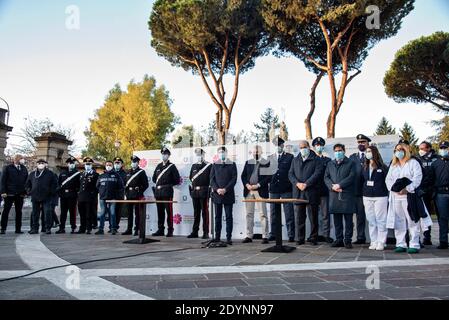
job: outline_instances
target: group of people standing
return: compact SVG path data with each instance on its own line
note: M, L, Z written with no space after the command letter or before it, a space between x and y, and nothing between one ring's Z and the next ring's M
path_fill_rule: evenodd
M359 151L348 158L344 144L333 145L334 160L324 155L326 141L322 138L314 139L311 146L307 140L299 142L299 153L297 157L285 151L285 141L277 136L273 142L277 147L277 152L264 159L261 146L254 146L251 159L246 162L241 175L245 199L301 199L307 202L283 203L288 240L302 246L307 242L316 245L320 242L327 242L333 247L352 248L354 244L366 244L365 226L368 220L370 243L369 249L381 251L386 247L388 230L393 228L396 240L396 252L418 253L423 245L431 245L430 229L432 225L431 212L437 212L440 232L439 249L448 249L449 187L449 142L441 142L438 155L429 142L422 142L418 156L412 155L409 142L402 139L395 147L392 162L388 165L384 163L378 149L366 135L356 136ZM10 209L14 203L16 211L16 233L21 233L21 215L24 197L32 196L31 234L39 233L39 218L42 217L42 231L50 235L54 219L54 209L59 197L61 213L58 234L64 233L68 214L72 233L89 234L95 229L98 236L104 234L106 216L109 216L109 232L114 235L118 232L122 213L126 209L129 225L123 235L138 235L139 214L137 205L115 203L110 200L141 200L149 186L148 175L139 166L140 159L136 156L131 157L131 168L125 172L121 158L106 162L104 174L99 175L93 167L94 161L88 157L84 159L84 172L78 171L75 158L67 159L67 169L58 176L48 169L46 161L38 160L36 170L28 174L23 157L17 156L12 164L3 168L0 193L5 202L1 220L0 233L5 234ZM209 199L213 203L215 211L214 241L220 241L224 214L226 223L226 243L232 245L233 219L233 206L236 200L234 189L238 179L237 164L228 157L228 151L224 146L217 149L218 160L213 163L205 162L205 152L202 148L195 149L195 159L190 172L190 194L193 200L194 220L192 232L187 238L198 238L202 219L202 239L209 239ZM166 201L157 204L158 218L158 230L152 235L173 237L173 188L182 181L175 164L170 162L171 151L164 147L161 151L162 162L156 166L152 179L154 184L153 193L156 199ZM255 208L259 210L263 244L275 240L275 206L271 203L269 216L266 202L246 202L246 236L242 243L253 243ZM353 243L354 215L356 219L357 240ZM336 240L330 237L332 215ZM310 221L309 236L306 240L306 218ZM76 222L77 210L81 221L78 231ZM98 204L101 212L97 220ZM168 230L165 234L165 222Z

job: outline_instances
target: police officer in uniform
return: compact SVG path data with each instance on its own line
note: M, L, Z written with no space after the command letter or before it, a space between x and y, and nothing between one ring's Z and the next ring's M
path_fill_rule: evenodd
M152 180L156 185L153 190L156 200L163 201L173 201L174 190L173 187L180 183L180 176L175 164L171 163L169 160L171 153L168 148L165 147L161 149L162 161L156 168ZM158 219L158 231L153 234L153 236L163 236L165 228L164 223L165 216L167 213L167 220L168 230L167 237L173 237L173 233L174 229L173 224L173 203L157 203Z
M366 151L369 146L371 139L365 135L360 134L356 137L359 151L355 153L350 156L350 160L354 161L357 164L356 169L355 192L356 200L357 240L353 244L365 244L366 242L365 230L366 226L366 216L363 201L363 190L364 182L363 171L366 161Z
M432 146L429 142L425 141L419 145L419 159L423 166L423 180L421 185L422 189L425 193L423 197L424 202L428 210L431 214L435 213L435 204L433 198L433 190L432 171L431 167L433 162L434 162L440 158L436 151L432 149ZM431 226L429 229L423 233L424 237L423 242L424 245L432 245L431 236Z
M93 168L94 161L90 157L86 157L83 161L85 166L85 171L81 174L80 183L80 190L78 196L78 209L79 211L81 224L79 229L78 234L82 234L84 233L91 234L94 225L96 225L97 218L98 196L98 191L96 187L99 175Z
M204 158L205 153L203 149L199 148L195 149L196 162L192 165L189 178L192 184L189 188L193 203L194 211L194 221L192 233L187 238L198 238L198 236L201 217L203 222L202 227L203 234L202 239L209 239L209 210L208 206L209 196L210 174L212 168L212 164L205 161Z
M126 182L127 173L123 168L124 163L122 159L120 157L116 157L114 160L114 170L121 178L124 186ZM127 206L123 204L117 203L116 206L116 228L118 231L120 227L120 223L122 215L122 214L126 209ZM125 194L121 195L119 200L123 200L125 195L123 195ZM111 230L109 230L109 233L111 233Z
M289 180L288 174L294 157L292 154L286 152L284 148L285 146L285 142L281 137L277 137L273 140L273 144L277 147L277 152L269 157L270 166L273 170L273 173L270 184L269 193L270 199L292 199L292 186ZM295 223L294 208L292 203L284 203L283 206L285 219L289 240L289 242L294 242L295 236ZM268 241L274 241L275 239L276 228L275 221L275 204L270 204L270 210L271 232Z
M139 167L140 158L136 156L131 156L131 170L129 170L126 176L125 191L127 201L128 200L140 200L144 198L144 192L148 189L149 185L148 177L145 171ZM133 204L129 204L126 206L128 215L128 224L126 232L122 233L124 235L131 235L133 228L133 221L135 221L134 232L134 236L138 236L138 232L140 223L140 218L139 205Z
M78 193L80 189L80 178L81 174L76 167L77 161L74 157L70 157L66 162L68 166L68 169L60 173L58 180L58 191L60 199L60 206L61 211L60 218L60 229L55 233L60 234L65 234L65 229L67 217L67 214L70 213L71 234L74 234L77 227L76 223L77 207L77 203Z
M313 140L312 145L318 157L322 160L323 164L323 174L319 180L320 184L320 195L319 218L319 231L318 242L326 242L330 244L334 241L330 236L330 226L329 203L329 191L324 182L324 174L326 170L328 163L333 160L323 154L326 141L322 137L318 137Z

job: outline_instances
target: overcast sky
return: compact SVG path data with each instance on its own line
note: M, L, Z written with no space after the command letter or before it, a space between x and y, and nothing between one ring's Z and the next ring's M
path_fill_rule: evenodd
M153 2L148 0L68 0L0 0L0 96L9 102L11 109L10 123L18 132L25 117L42 118L48 117L56 123L73 127L76 131L77 144L83 146L85 141L83 132L95 110L102 105L105 96L115 83L120 83L124 88L131 79L141 80L144 74L154 75L159 84L165 84L173 101L173 110L181 119L183 124L204 127L214 118L215 109L199 78L181 69L175 68L155 53L150 44L150 33L147 26ZM395 52L412 39L438 31L449 31L449 0L417 0L415 10L406 18L398 35L379 44L373 49L364 64L361 75L350 84L337 124L337 136L342 137L354 136L359 133L372 134L382 116L386 116L395 127L400 127L406 120L414 127L420 138L425 139L435 133L427 122L442 116L428 105L397 104L386 96L382 83L383 77L394 57ZM303 66L301 62L293 58L275 58L270 56L258 59L255 68L242 77L240 93L232 121L232 131L253 129L252 124L267 107L273 107L286 122L292 139L299 139L305 136L303 121L309 109L309 91L314 78ZM323 81L317 95L317 110L313 122L315 135L326 135L325 123L330 109L327 81ZM75 4L80 10L80 30L70 30L66 28L66 7ZM17 138L11 137L9 143L18 143Z

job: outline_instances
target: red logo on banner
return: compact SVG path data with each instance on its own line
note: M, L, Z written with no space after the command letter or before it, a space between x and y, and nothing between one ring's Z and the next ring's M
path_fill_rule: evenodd
M141 159L139 165L141 168L146 168L148 164L148 161L145 159Z
M173 220L176 225L180 225L182 222L182 216L178 213L179 214L175 214L173 218Z

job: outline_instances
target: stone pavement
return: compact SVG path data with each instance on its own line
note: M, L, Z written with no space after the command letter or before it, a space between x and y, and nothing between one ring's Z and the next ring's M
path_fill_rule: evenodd
M129 299L201 299L238 300L255 299L272 300L333 299L449 299L449 251L428 247L416 255L394 253L391 248L383 252L370 251L366 246L354 246L353 250L331 248L326 243L319 246L301 246L291 254L262 253L263 246L258 239L253 244L242 244L237 239L232 247L211 249L201 248L201 240L188 240L184 237L160 238L162 242L143 245L122 244L131 236L60 235L18 236L10 232L0 238L0 279L24 274L41 268L130 255L142 255L134 257L80 264L80 288L67 287L68 274L65 268L38 273L32 276L0 283L0 299L102 299L106 298ZM373 281L372 271L379 270L378 285Z

